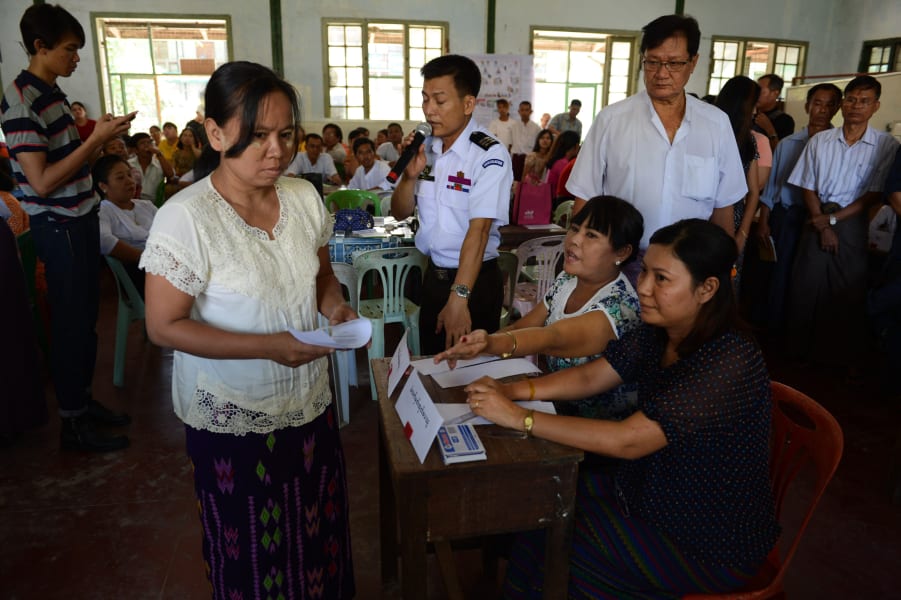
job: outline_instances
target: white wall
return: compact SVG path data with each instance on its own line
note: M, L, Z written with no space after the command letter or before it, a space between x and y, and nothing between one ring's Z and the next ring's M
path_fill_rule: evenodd
M851 72L856 69L863 40L901 36L901 1L889 0L685 0L685 11L699 19L702 35L699 64L687 88L701 95L706 91L711 35L724 35L809 41L807 74ZM371 19L409 19L448 22L450 51L458 53L484 53L486 49L487 0L457 0L449 2L346 0L282 0L285 76L302 91L305 122L323 121L324 97L322 17L363 17ZM655 17L674 11L674 0L568 0L565 4L551 5L545 0L497 0L495 51L502 54L528 54L530 25L636 31ZM272 66L269 4L263 0L157 0L139 5L152 13L231 15L234 58L251 60ZM58 0L84 24L88 39L79 68L73 77L59 82L70 98L85 101L95 114L99 113L100 91L95 65L94 37L90 25L90 12L140 12L121 0ZM0 53L0 78L5 87L27 63L19 42L18 20L31 0L0 0Z

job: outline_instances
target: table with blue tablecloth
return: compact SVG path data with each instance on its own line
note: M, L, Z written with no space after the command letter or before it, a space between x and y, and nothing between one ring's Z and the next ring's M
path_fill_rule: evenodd
M352 265L355 254L371 250L413 245L413 233L405 222L395 222L389 217L388 219L376 217L376 229L353 232L349 235L338 233L331 237L329 243L330 261L335 262L344 262Z

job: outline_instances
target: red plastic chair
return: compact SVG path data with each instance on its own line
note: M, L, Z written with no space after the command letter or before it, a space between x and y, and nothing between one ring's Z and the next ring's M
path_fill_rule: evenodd
M780 545L786 540L780 540L771 551L758 574L744 591L722 594L692 594L684 596L685 600L715 599L744 600L771 598L783 595L784 575L816 506L839 463L843 449L843 435L839 424L830 413L808 396L784 384L772 381L771 386L773 396L771 477L776 508L776 518L780 519L786 492L802 468L812 463L815 476L806 512L785 555L781 556Z

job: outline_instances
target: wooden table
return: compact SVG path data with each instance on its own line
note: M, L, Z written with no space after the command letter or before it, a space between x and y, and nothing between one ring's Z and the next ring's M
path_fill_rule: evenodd
M387 370L390 358L372 360L379 402L380 510L382 576L383 584L396 578L398 573L397 556L401 558L401 587L404 600L423 600L427 592L427 543L435 542L442 560L441 551L450 540L542 528L547 528L545 598L566 598L569 550L572 536L578 464L583 458L582 451L543 440L525 437L493 425L479 427L478 431L487 452L488 460L445 466L433 444L423 465L405 436L394 406L400 385L393 398L387 396ZM462 388L443 390L428 377L424 377L426 388L435 401L464 401ZM448 589L452 597L459 594L459 590Z
M559 227L552 229L531 229L523 226L510 224L502 226L498 229L501 235L500 249L505 250L515 250L522 242L539 237L558 235L564 235L566 232L565 228Z

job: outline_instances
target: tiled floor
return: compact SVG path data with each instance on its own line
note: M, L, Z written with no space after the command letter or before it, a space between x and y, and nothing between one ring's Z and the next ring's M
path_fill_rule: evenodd
M115 389L111 382L115 310L114 287L105 279L103 308L99 329L101 345L94 391L99 400L131 414L134 421L126 430L133 444L123 452L96 456L58 451L59 419L40 430L26 434L12 448L0 449L0 599L83 599L209 598L200 552L200 540L190 468L183 451L183 429L172 412L169 397L171 354L144 342L139 324L132 325L125 389ZM898 598L901 594L901 507L890 505L889 472L901 430L900 400L881 397L874 382L857 389L842 386L840 377L826 369L789 369L776 360L769 361L774 378L805 390L832 411L844 428L846 445L843 461L807 531L787 577L786 588L791 598ZM383 592L379 572L375 403L368 401L368 385L353 392L350 424L341 430L349 467L353 543L358 599L397 598L396 585ZM472 550L457 553L468 598L487 598L493 586L481 577L479 555ZM440 576L434 563L430 565L430 597L445 597Z

